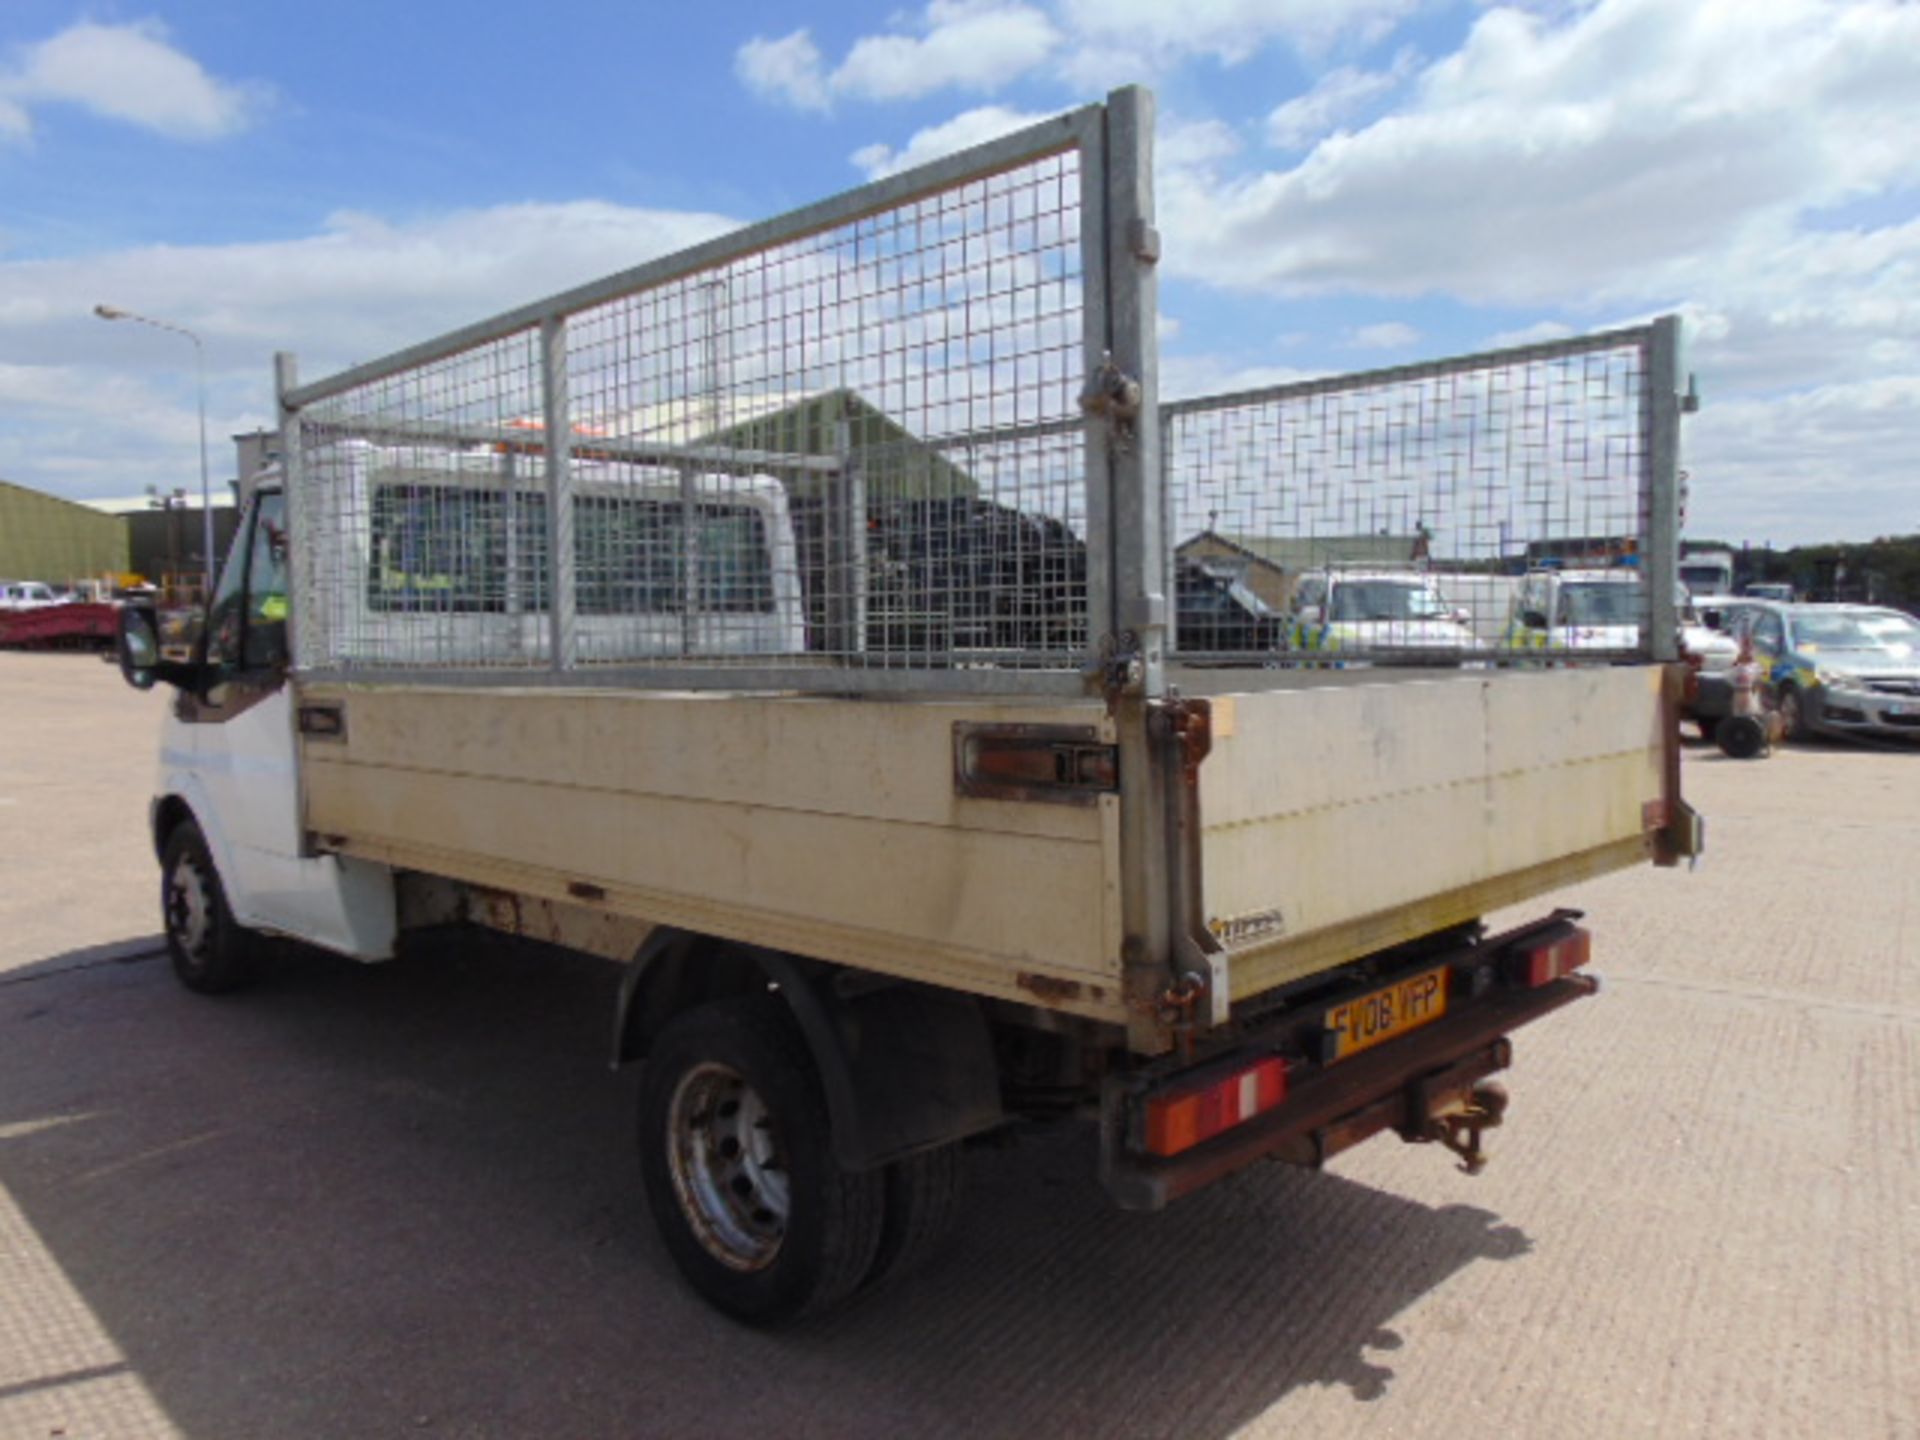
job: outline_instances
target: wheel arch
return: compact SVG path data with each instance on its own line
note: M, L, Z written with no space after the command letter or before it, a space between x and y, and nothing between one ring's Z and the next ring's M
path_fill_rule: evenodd
M613 1065L642 1060L672 1018L707 1002L768 989L784 998L814 1063L828 1107L836 1159L848 1170L863 1170L994 1128L1004 1120L992 1039L985 1015L974 996L930 986L887 980L783 952L661 926L650 934L623 975L615 1008Z
M199 823L197 815L186 799L177 794L168 794L154 798L150 807L150 823L151 839L156 859L163 855L170 836L183 823Z
M150 817L156 859L161 858L169 839L182 823L192 822L201 833L224 889L230 910L241 924L253 924L246 895L235 894L234 878L235 874L228 836L218 822L216 809L198 789L191 776L176 776L173 783L151 802Z

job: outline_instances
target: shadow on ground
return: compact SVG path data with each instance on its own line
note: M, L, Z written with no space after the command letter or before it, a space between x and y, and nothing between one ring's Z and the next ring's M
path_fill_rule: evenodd
M1396 1315L1467 1265L1525 1255L1527 1239L1480 1209L1426 1207L1331 1176L1260 1167L1156 1217L1117 1213L1096 1187L1092 1147L1075 1131L970 1155L970 1208L949 1255L922 1275L815 1329L769 1337L720 1320L682 1290L646 1221L628 1138L635 1081L604 1068L615 971L571 956L477 939L440 945L397 965L367 968L297 953L250 995L210 1001L177 990L160 961L43 968L35 981L0 989L0 1181L79 1297L175 1425L192 1437L563 1436L776 1434L1226 1436L1300 1386L1339 1386L1363 1404L1395 1384ZM52 1363L22 1384L52 1388L73 1380Z

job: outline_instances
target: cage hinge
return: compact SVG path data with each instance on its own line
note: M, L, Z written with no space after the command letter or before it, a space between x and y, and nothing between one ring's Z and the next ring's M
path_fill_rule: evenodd
M1124 454L1131 448L1143 397L1141 381L1127 373L1117 364L1110 351L1104 353L1101 363L1088 379L1080 397L1081 410L1090 416L1103 418L1108 422L1115 449Z
M1101 694L1105 698L1109 715L1113 714L1121 698L1144 694L1146 669L1138 634L1128 630L1117 637L1109 633L1102 637L1098 656L1082 669L1088 692Z

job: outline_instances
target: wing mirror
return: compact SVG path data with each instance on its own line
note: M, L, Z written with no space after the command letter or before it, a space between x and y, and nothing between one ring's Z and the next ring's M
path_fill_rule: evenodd
M129 685L140 690L151 689L157 680L156 668L160 662L160 649L154 613L144 606L126 605L120 610L116 638L116 650L122 676Z
M151 607L143 604L125 604L120 608L116 636L116 653L122 675L128 685L140 690L148 690L161 681L183 688L188 687L200 671L198 666L163 660L156 613Z

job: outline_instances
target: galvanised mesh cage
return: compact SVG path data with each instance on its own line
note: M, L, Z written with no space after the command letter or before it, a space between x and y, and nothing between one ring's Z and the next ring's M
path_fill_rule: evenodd
M1102 251L1083 223L1085 176L1098 173L1098 108L649 266L323 384L292 389L303 671L367 675L407 671L644 672L715 682L864 687L882 673L1049 672L1068 684L1087 650L1087 450L1079 392L1104 324L1087 271Z
M1671 343L1671 331L1648 327L1416 366L1161 406L1167 533L1176 595L1174 652L1181 660L1291 665L1516 663L1633 658L1649 651L1659 517L1671 491L1671 449L1658 442L1651 365L1656 342Z

